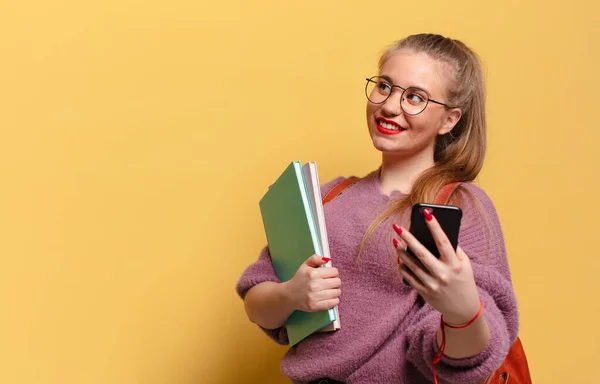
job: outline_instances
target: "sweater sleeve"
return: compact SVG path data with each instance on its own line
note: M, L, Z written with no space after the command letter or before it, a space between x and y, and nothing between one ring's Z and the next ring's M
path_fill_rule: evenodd
M244 299L248 291L255 285L265 282L273 282L280 283L281 281L277 276L273 267L271 258L269 252L268 245L262 249L257 260L248 266L238 280L235 289L240 298ZM290 344L285 326L274 329L267 329L258 325L257 326L276 342L282 345ZM343 180L343 177L338 177L321 186L321 192L323 196L337 184Z
M264 247L260 253L258 258L255 262L248 266L236 284L236 291L243 300L249 289L258 284L265 282L272 282L281 283L280 279L276 276L269 253L268 247ZM289 342L285 327L281 327L274 329L267 329L257 324L258 327L272 339L279 344L284 345L288 344Z
M472 184L463 184L465 190L461 191L462 205L464 215L459 236L459 245L470 258L475 279L484 308L483 315L490 329L490 340L485 349L477 355L467 358L455 359L444 356L436 368L436 373L440 383L476 383L492 373L504 360L512 343L516 340L519 324L517 303L512 284L500 222L493 204L484 191ZM432 361L437 350L437 331L440 325L440 314L426 303L415 316L408 331L408 347L407 358L426 376L432 378Z

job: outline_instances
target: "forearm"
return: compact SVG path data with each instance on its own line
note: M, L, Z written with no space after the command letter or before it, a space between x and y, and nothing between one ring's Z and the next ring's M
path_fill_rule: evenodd
M464 383L470 383L479 382L499 366L506 354L516 331L513 323L516 313L508 301L500 300L500 304L509 304L509 306L502 305L498 307L493 299L487 293L482 292L484 311L477 320L464 329L451 329L445 326L446 340L447 344L441 360L435 368L439 382ZM407 328L409 347L407 351L407 360L411 361L423 374L432 373L432 364L439 349L440 335L440 313L430 308L425 308L416 315L414 325ZM481 343L478 348L469 338L478 339ZM486 333L489 335L486 342L484 343ZM469 348L466 350L455 348Z
M474 322L467 327L458 329L446 327L444 328L446 345L445 344L444 355L456 359L474 356L482 352L490 341L490 330L484 316L479 316ZM439 347L442 341L441 327L437 332L437 341Z
M288 297L286 289L286 283L267 282L263 282L251 288L246 294L244 300L245 308L248 318L253 322L266 329L275 329L283 326L288 318L295 310Z

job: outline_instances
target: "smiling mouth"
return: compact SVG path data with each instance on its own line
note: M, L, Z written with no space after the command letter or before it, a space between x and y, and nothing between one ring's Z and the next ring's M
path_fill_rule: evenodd
M379 131L385 134L397 134L406 131L406 129L401 127L398 125L394 123L380 119L376 120L377 127Z

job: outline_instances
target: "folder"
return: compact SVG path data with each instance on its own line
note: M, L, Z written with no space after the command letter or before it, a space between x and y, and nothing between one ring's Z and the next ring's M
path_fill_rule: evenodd
M290 280L295 274L298 269L311 255L315 254L330 257L325 224L320 194L320 189L317 171L315 163L308 163L303 167L299 161L292 161L262 198L259 204L269 250L275 272L279 279L284 282ZM337 308L315 312L294 311L286 321L286 327L290 344L294 345L315 332L324 331L331 331L339 329L339 318ZM325 266L332 265L330 260Z

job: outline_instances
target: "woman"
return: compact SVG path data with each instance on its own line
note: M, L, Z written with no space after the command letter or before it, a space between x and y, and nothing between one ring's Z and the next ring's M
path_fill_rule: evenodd
M281 283L274 274L267 247L243 274L237 284L237 291L244 300L248 316L279 343L287 343L284 322L294 310L316 311L338 306L342 327L339 331L314 334L289 350L281 362L282 372L294 382L401 383L447 382L452 383L479 382L501 364L518 331L518 313L500 224L492 202L480 188L471 183L481 170L485 151L485 102L482 70L475 54L461 42L437 35L420 34L400 40L385 51L379 62L379 75L367 80L367 124L374 147L382 153L382 165L349 188L324 207L334 268L315 268L327 262L316 255L311 256L291 280ZM432 213L425 210L428 226L437 241L441 256L437 258L424 248L406 229L411 205L418 202L432 202L439 189L450 182L462 182L448 203L462 207L463 215L457 251L450 245ZM344 178L338 178L322 186L322 192L326 193ZM459 328L440 327L440 316L445 323ZM441 357L431 369L437 353ZM416 256L408 255L407 246Z

